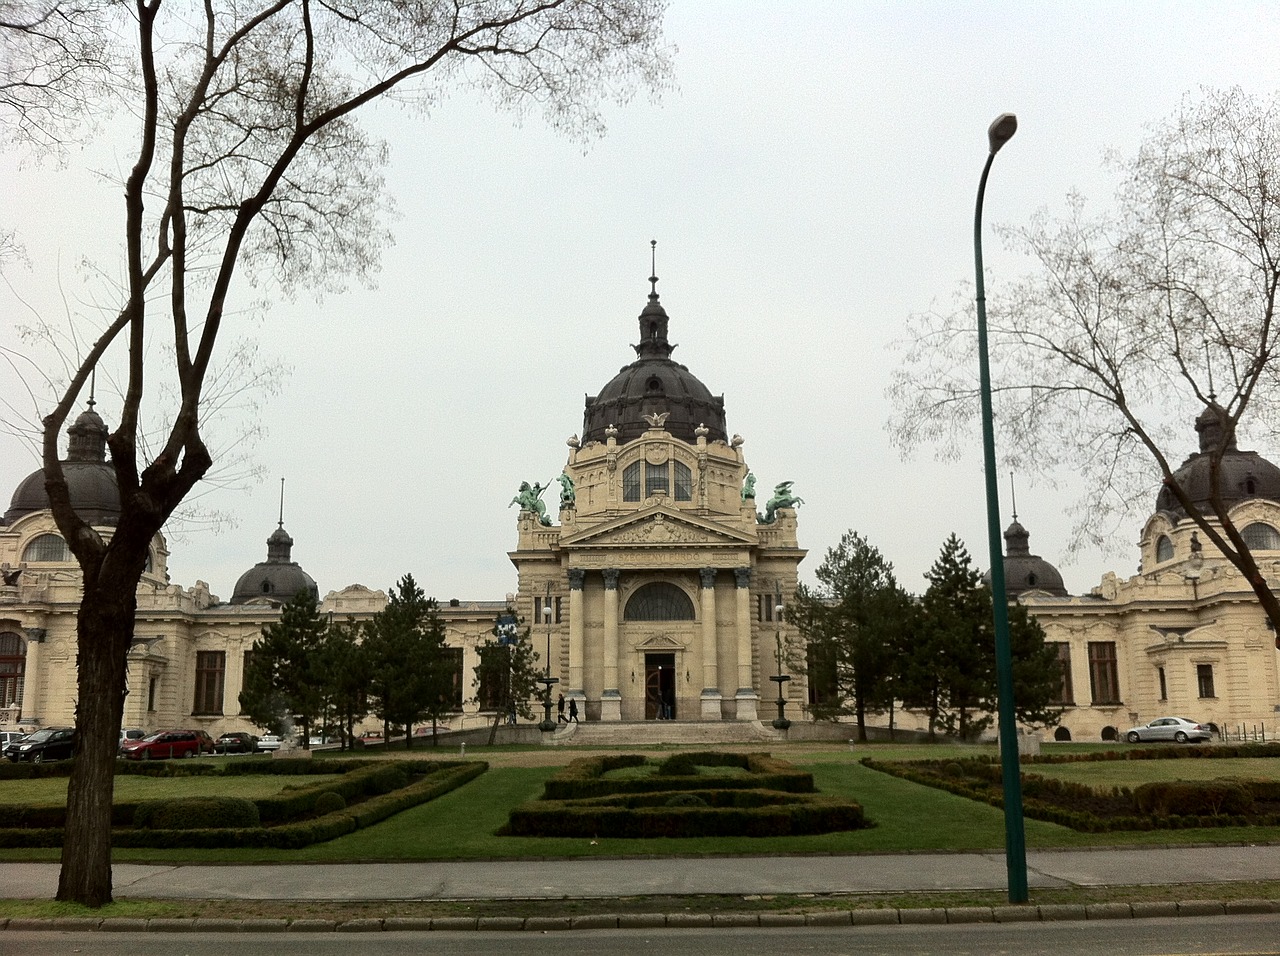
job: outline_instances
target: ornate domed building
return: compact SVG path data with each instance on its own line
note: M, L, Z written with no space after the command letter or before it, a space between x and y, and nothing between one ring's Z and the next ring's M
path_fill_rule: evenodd
M545 627L552 671L567 699L576 699L587 720L632 721L661 719L755 721L773 670L779 596L795 593L798 564L806 553L797 546L794 498L760 516L740 437L727 435L723 402L684 366L672 361L667 317L651 275L648 301L639 316L637 357L585 403L582 439L572 436L560 483L559 526L541 515L535 486L518 518L518 544L511 557L519 572L519 603L538 636Z
M1214 725L1223 732L1276 735L1280 730L1280 657L1266 616L1242 574L1202 536L1171 489L1162 488L1139 539L1140 561L1137 574L1125 579L1109 572L1088 595L1073 597L1040 587L1017 595L1057 647L1064 670L1060 737L1081 740L1111 739L1131 728L1164 716L1180 716ZM1192 501L1208 510L1211 459L1215 449L1222 448L1219 489L1233 522L1242 532L1267 580L1280 583L1280 469L1254 451L1239 451L1234 441L1224 442L1221 410L1213 404L1196 419L1200 450L1188 458L1172 477ZM1015 539L1006 534L1011 546L1006 563L1023 560L1014 554Z

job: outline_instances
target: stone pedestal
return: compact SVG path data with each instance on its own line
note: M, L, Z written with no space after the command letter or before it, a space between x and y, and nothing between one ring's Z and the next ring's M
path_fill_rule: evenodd
M710 689L704 689L700 698L700 715L703 720L721 720L723 716L722 711L722 696L718 690Z
M600 721L621 721L621 696L618 690L605 690L602 695Z

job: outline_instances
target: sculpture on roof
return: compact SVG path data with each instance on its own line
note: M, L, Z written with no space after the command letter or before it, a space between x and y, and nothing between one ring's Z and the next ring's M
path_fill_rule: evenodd
M521 510L534 512L538 517L540 523L545 526L550 526L551 522L541 497L549 485L542 485L535 482L532 486L527 482L521 482L518 493L512 500L509 505L519 505Z
M573 479L566 472L562 472L558 479L561 487L560 498L560 510L571 509L575 507L575 485Z
M776 485L773 494L766 504L766 510L759 522L765 524L775 523L777 510L784 508L791 508L804 503L802 499L791 493L792 481L785 481Z
M749 499L754 500L755 496L755 492L756 478L752 472L748 471L741 492L741 498L744 502Z

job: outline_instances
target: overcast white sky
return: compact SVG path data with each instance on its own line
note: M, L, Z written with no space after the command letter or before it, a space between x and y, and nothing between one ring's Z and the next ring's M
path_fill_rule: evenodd
M1018 223L1077 188L1095 202L1108 201L1113 184L1099 161L1105 148L1133 151L1145 127L1172 112L1182 94L1207 84L1267 93L1280 86L1280 7L1271 2L763 2L674 0L667 21L679 85L656 105L643 100L607 111L609 134L586 151L530 118L520 129L482 101L458 95L425 120L388 112L368 118L392 145L388 184L402 213L376 289L275 305L263 323L236 328L294 366L283 392L264 412L268 434L255 455L267 478L247 492L210 494L208 505L237 513L238 526L173 543L171 573L185 587L202 578L227 599L239 574L266 556L265 538L275 528L280 476L287 479L285 526L296 540L293 555L326 592L355 582L383 589L408 571L437 599L499 599L514 588L515 509L506 507L520 482L554 478L566 460L565 438L582 430L583 402L631 360L649 275L649 239L659 239L657 272L676 357L725 399L729 431L739 433L762 488L794 480L808 577L845 529L858 529L893 562L903 586L918 593L945 537L954 530L985 567L985 512L977 424L971 459L942 466L925 454L902 462L888 443L884 392L906 316L949 299L958 282L972 278L972 206L992 118L1016 111L1021 129L996 162L985 202L987 223ZM30 305L57 319L86 293L77 264L86 254L118 273L111 251L124 212L117 187L85 174L92 152L51 169L0 161L10 198L0 216L25 240L33 266L11 271L0 291L0 332L10 345ZM1088 592L1105 570L1132 572L1142 514L1113 552L1063 563L1071 489L1018 485L1018 510L1036 552L1059 564L1070 592ZM22 441L1 436L0 496L39 464ZM1004 254L988 229L989 292L1023 263ZM12 369L0 366L0 390L15 402L25 393ZM113 399L100 395L99 411L114 425ZM1011 520L1006 478L1001 522Z

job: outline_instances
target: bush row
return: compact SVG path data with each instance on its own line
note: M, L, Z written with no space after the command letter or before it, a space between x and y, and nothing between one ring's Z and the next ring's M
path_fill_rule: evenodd
M734 836L760 837L805 835L863 828L866 824L862 807L855 802L827 796L791 794L787 803L765 803L755 806L612 806L593 803L547 800L529 802L513 809L505 826L498 832L502 835L564 837L651 838L659 837L680 838ZM699 791L697 795L705 799L710 791ZM688 790L679 795L692 795Z
M577 760L544 782L543 800L571 800L605 796L617 793L649 793L706 788L767 789L798 793L813 793L813 776L767 754L736 754L702 753L676 756L659 765L656 774L627 780L604 779L603 775L613 770L642 765L647 761L640 755L612 755ZM697 766L733 766L745 769L749 775L719 775L697 772ZM676 766L673 774L666 770L667 766Z
M1029 817L1061 825L1083 832L1098 832L1236 826L1280 826L1280 813L1243 815L1256 799L1267 800L1280 789L1274 781L1245 781L1159 782L1144 785L1135 791L1120 787L1102 794L1083 784L1024 774L1022 780L1024 814ZM862 764L872 769L1001 808L1004 802L999 773L990 774L983 757L960 761L883 762L863 757ZM1102 817L1087 806L1108 803L1114 811ZM1138 794L1145 787L1152 788L1140 805ZM1163 805L1165 813L1154 808Z
M436 771L401 789L371 797L355 807L346 808L311 819L288 823L273 828L141 829L112 829L112 845L117 847L188 848L258 848L295 849L331 839L377 823L394 814L429 801L462 785L483 773L489 766L484 762L449 763L407 762L409 769L425 764ZM23 847L57 847L62 845L62 828L0 829L0 848Z

